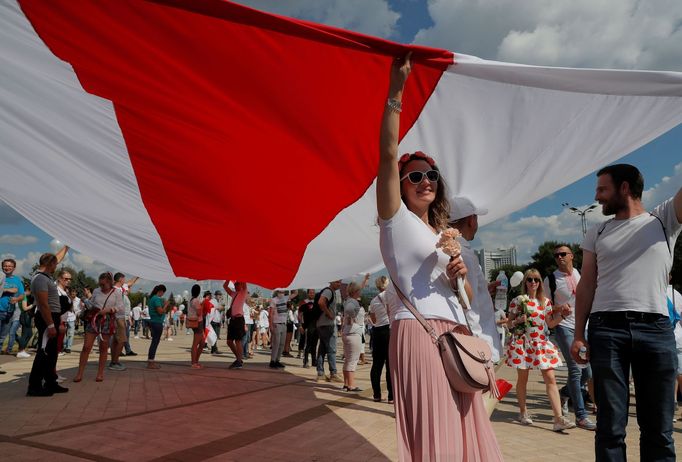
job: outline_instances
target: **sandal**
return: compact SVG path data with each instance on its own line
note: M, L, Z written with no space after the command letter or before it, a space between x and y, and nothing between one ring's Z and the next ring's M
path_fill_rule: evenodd
M98 377L95 378L96 382L103 382L103 377L98 376Z
M82 377L75 377L73 380L73 382L77 383L82 381Z
M360 392L363 390L358 387L351 388L347 387L347 391L350 392Z

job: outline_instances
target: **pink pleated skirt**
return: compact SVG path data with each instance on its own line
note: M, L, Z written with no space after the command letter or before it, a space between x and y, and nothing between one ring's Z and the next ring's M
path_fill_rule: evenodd
M480 393L470 394L452 392L445 374L437 347L417 320L399 320L392 323L389 351L394 394L399 460L405 461L492 462L503 460L501 453ZM453 322L441 320L428 320L439 335L455 326Z

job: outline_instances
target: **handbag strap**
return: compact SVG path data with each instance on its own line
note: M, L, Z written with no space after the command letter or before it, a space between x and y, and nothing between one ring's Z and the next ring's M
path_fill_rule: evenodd
M414 306L404 294L392 278L391 280L398 296L401 300L403 304L420 323L431 337L434 341L434 343L438 343L438 336L433 328L423 316ZM466 309L471 309L469 302L468 297L464 291L464 284L462 279L458 279L458 283L463 294L463 300L466 305ZM474 335L466 315L464 315L469 330L472 335Z

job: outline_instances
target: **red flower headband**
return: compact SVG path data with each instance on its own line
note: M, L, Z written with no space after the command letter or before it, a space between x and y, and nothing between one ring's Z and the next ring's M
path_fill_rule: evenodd
M427 162L431 167L435 167L436 163L434 159L421 151L417 151L411 154L409 153L404 154L399 158L398 163L399 171L401 171L405 164L412 160L418 159L419 160L423 160Z

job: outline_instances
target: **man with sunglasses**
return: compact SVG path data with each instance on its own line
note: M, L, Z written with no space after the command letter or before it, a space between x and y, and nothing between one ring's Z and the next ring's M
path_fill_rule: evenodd
M469 270L468 279L474 293L471 303L472 313L467 312L471 326L475 334L489 343L492 351L492 359L496 364L500 359L501 344L495 320L495 311L490 294L488 282L470 245L470 241L474 239L478 229L478 216L487 214L487 209L476 207L471 200L465 197L456 197L450 200L450 226L459 230L462 235L461 244L461 255L466 266Z
M582 364L590 362L594 378L595 396L598 405L595 449L597 461L626 461L625 428L627 424L629 407L629 376L632 369L635 388L637 419L640 429L640 458L647 461L675 461L675 445L672 437L674 410L673 392L676 379L677 359L673 329L669 319L666 298L668 275L672 267L675 242L682 229L682 189L648 213L641 202L644 180L636 167L624 163L603 168L597 174L596 200L600 203L604 214L615 217L589 230L582 244L583 254L582 276L576 291L575 337L571 350L573 359ZM589 315L589 346L583 332ZM587 348L587 359L579 357L581 347Z
M585 406L581 387L591 378L591 367L582 368L572 359L570 353L575 331L575 317L574 313L576 289L580 278L580 273L573 266L573 254L569 246L561 244L555 247L553 253L558 269L551 275L544 279L544 293L551 297L554 309L551 316L562 321L554 328L556 340L568 367L568 393L571 398L576 419L576 425L580 428L592 431L596 430L596 424L589 419Z

